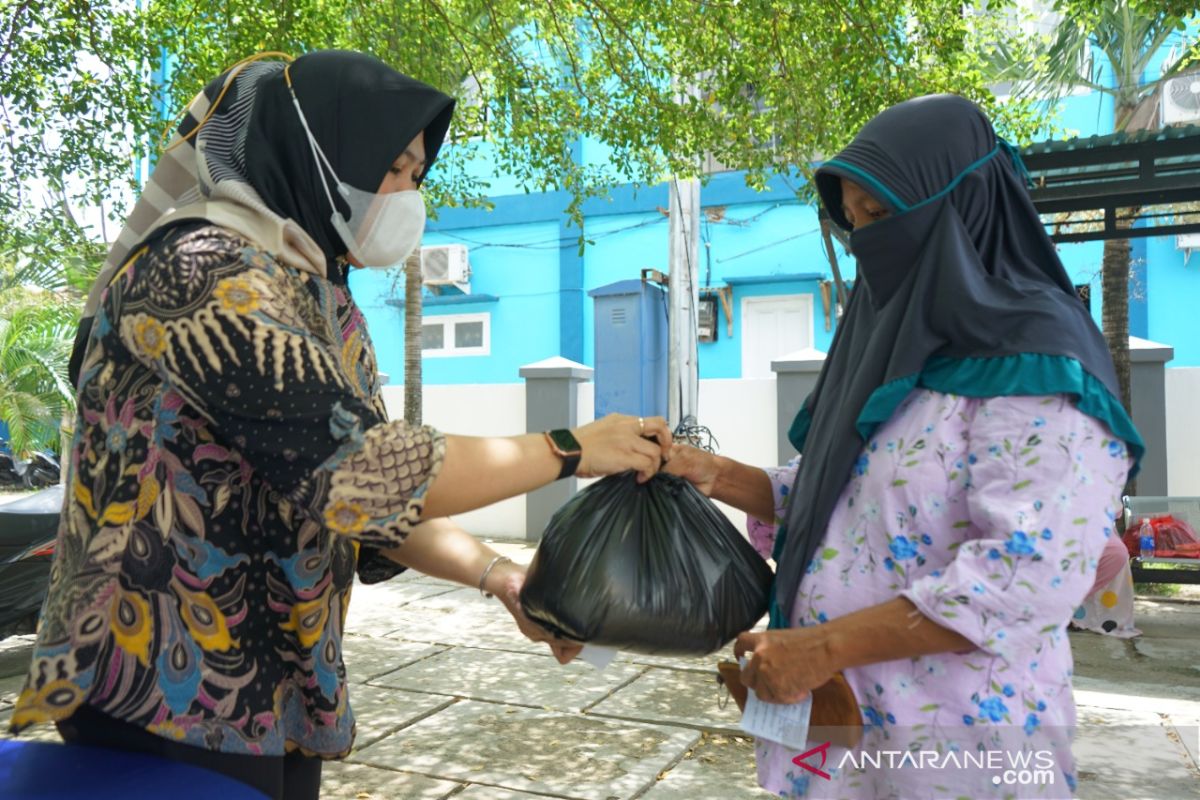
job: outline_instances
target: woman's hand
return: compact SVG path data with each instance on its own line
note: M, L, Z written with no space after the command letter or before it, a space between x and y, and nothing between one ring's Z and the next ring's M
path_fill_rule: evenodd
M567 664L577 656L583 645L567 640L555 638L539 625L528 618L522 608L519 597L525 578L526 570L524 566L507 562L496 566L488 576L485 589L496 596L504 605L513 617L520 631L533 642L546 642L560 664Z
M758 698L766 702L785 704L800 702L813 690L823 685L831 679L840 667L835 663L822 625L814 626L741 633L735 642L735 654L738 659L745 653L749 659L741 673L742 683L755 691Z
M667 463L664 467L664 471L684 478L690 482L704 495L711 497L719 475L719 462L716 455L688 445L674 444L670 451Z
M837 671L864 665L947 652L967 653L979 646L961 634L929 619L907 597L897 597L818 625L740 634L735 644L735 652L739 658L744 653L751 657L742 673L742 681L768 703L797 703L807 692L826 684Z
M575 474L581 477L595 477L633 469L639 473L639 482L646 482L657 472L670 451L672 440L666 421L660 417L641 418L615 414L611 414L572 431L581 448L581 459Z

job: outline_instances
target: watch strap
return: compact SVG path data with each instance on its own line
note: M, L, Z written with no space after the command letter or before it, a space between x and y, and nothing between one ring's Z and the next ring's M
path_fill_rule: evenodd
M581 450L567 451L561 448L555 440L554 434L565 434L579 446L569 430L564 430L546 431L545 437L553 452L561 458L562 464L557 480L572 476L576 473L581 459Z

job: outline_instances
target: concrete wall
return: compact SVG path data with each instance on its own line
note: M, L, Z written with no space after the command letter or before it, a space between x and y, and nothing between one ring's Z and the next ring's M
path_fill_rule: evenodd
M720 445L720 453L750 464L767 466L775 463L775 380L718 380L700 381L700 422L710 428ZM525 432L525 392L523 383L477 385L426 385L423 390L424 422L445 432L463 435L511 435ZM521 496L455 518L464 529L483 537L525 539L525 499ZM589 382L579 385L579 416L581 424L594 419L594 386ZM403 386L386 386L384 397L391 419L403 418ZM744 514L724 508L734 525L744 532ZM580 489L592 481L579 481Z
M722 454L751 465L766 466L777 464L777 427L775 378L754 380L736 379L706 379L700 381L700 422L713 432ZM466 435L510 435L524 432L525 416L524 383L476 385L427 385L424 390L424 421L444 431ZM1175 368L1166 370L1166 412L1170 495L1200 496L1200 424L1196 424L1200 393L1200 368ZM516 497L485 509L461 515L456 520L466 529L479 536L525 539L525 499ZM579 415L581 424L594 418L593 383L579 385ZM403 386L386 386L383 393L392 418L403 417ZM745 515L723 506L723 510L739 530L745 531ZM581 488L591 481L580 481Z
M1165 370L1166 394L1166 425L1168 464L1168 492L1175 496L1200 496L1200 412L1200 368L1169 368Z
M424 385L423 390L423 422L442 431L461 435L490 436L521 434L525 432L525 388L523 383L477 385ZM455 519L465 529L483 537L524 538L525 501L523 496L496 503L490 507L459 515ZM403 419L403 386L385 386L383 392L390 418Z

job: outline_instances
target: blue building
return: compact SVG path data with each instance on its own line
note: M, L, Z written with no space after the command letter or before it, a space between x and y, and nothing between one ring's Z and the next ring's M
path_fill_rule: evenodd
M428 226L423 245L441 247L470 261L468 285L427 287L424 306L425 351L423 380L426 385L518 382L518 367L555 355L593 366L595 349L594 289L616 282L641 278L643 270L668 271L668 193L665 185L639 189L626 184L585 205L584 235L593 242L578 254L579 229L568 225L564 193L519 193L501 177L494 180L493 210L443 208ZM715 299L715 339L699 343L700 379L770 377L770 359L803 348L828 349L836 322L830 266L823 247L815 208L797 201L795 176L776 176L762 192L747 188L742 172L713 173L701 190L701 244L697 276L703 295ZM1189 263L1191 245L1200 247L1200 241L1172 236L1134 240L1130 300L1130 334L1175 346L1173 366L1200 367L1200 337L1194 334L1195 305L1200 296L1200 257ZM352 278L353 290L368 318L381 368L395 384L403 381L403 281L388 273L357 271ZM1097 91L1072 95L1063 102L1057 121L1074 136L1111 133L1113 101ZM1063 245L1059 251L1075 284L1090 289L1090 309L1099 324L1102 242ZM576 159L603 159L604 151L585 142L574 149ZM842 277L853 280L854 262L837 246ZM482 162L478 171L491 175L491 164ZM1155 77L1162 58L1149 67Z

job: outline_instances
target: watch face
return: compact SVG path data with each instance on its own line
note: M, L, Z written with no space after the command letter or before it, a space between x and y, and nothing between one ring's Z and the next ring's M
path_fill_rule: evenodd
M581 446L573 435L569 429L557 429L548 432L556 447L565 453L577 453L581 451Z

